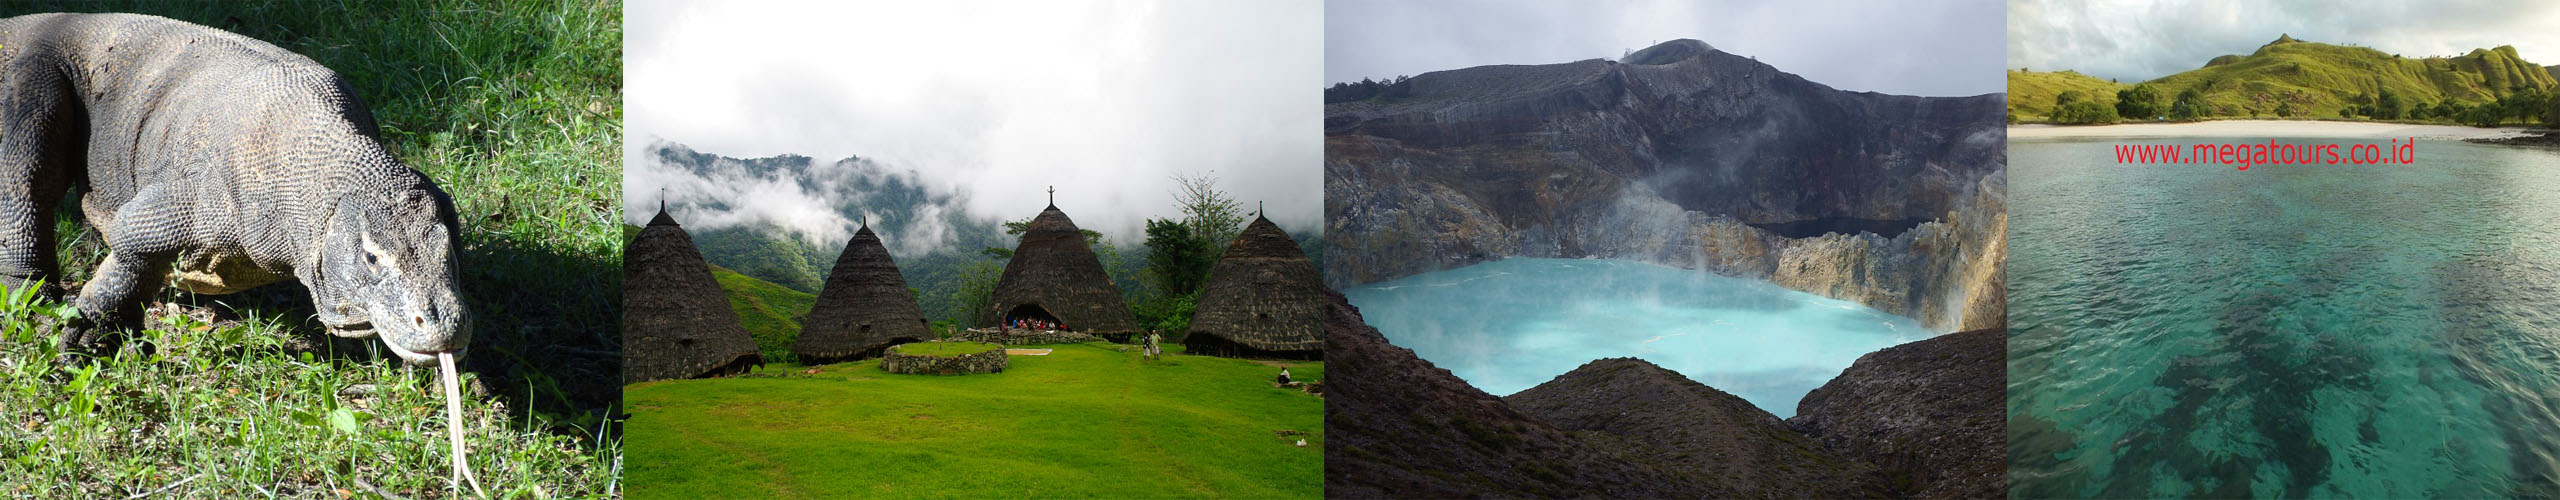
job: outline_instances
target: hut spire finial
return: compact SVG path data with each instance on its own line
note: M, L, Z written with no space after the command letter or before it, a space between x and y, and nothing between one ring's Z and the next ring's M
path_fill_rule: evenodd
M665 192L666 188L661 186L661 203L660 212L664 214L667 210L667 204Z
M1055 190L1054 185L1050 185L1047 190L1049 198L1049 206L1054 209L1055 203Z

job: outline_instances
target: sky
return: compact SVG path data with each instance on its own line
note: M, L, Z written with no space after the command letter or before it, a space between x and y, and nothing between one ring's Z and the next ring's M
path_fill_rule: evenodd
M1322 8L1315 2L1193 0L1086 2L668 2L643 0L625 6L625 193L625 220L638 225L654 214L658 189L683 190L702 182L682 182L640 152L662 139L731 158L799 154L827 162L856 155L893 170L915 170L923 182L962 194L967 214L1001 220L1029 218L1046 206L1045 187L1057 186L1057 204L1084 228L1103 231L1127 247L1141 240L1144 218L1176 217L1173 175L1214 174L1223 190L1249 208L1264 201L1273 220L1290 229L1318 227L1321 214L1321 86L1314 84L1322 59ZM766 214L778 225L843 224L842 218L795 215L816 206L808 195L762 188L705 190L753 206L739 213Z
M1602 0L1580 1L1526 0L1334 0L1325 3L1324 77L1327 84L1495 64L1550 64L1597 58L1616 60L1629 51L1680 38L1697 39L1727 53L1753 57L1776 68L1838 89L1929 96L1968 96L2005 91L2002 68L2003 6L1999 0L1884 1L1880 0L1707 1L1692 0Z
M2047 71L2069 69L2093 76L2127 82L2144 81L2200 67L2213 56L2248 53L2284 34L2306 41L2362 46L2410 57L2460 55L2473 49L2513 45L2524 59L2538 65L2560 65L2560 1L2418 0L2339 2L2323 0L2177 0L2147 1L2015 0L2009 5L2007 67Z

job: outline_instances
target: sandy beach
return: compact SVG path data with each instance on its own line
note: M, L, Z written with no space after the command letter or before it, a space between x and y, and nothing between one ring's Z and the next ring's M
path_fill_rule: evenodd
M2066 126L2038 124L2008 126L2007 132L2010 139L2107 137L2141 138L2146 137L2242 137L2417 138L2444 139L2499 138L2525 135L2523 128L2482 128L2462 126L2359 122L2252 120L2221 120L2189 123L2149 123L2094 126Z

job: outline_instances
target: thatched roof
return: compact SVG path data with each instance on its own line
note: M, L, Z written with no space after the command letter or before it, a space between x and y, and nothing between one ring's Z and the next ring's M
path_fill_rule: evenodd
M820 364L878 356L882 349L894 344L929 340L932 336L915 298L879 237L865 224L846 245L802 325L802 331L791 348L803 364Z
M1081 230L1053 203L1030 222L993 293L991 310L980 312L980 325L993 326L1006 315L1031 308L1041 310L1062 323L1070 330L1100 336L1138 334L1137 324L1120 293L1085 240Z
M659 214L624 248L623 335L625 383L710 376L743 370L763 362L751 337L742 327L726 296L687 234L662 208Z
M1320 359L1325 339L1322 325L1326 304L1322 275L1288 234L1267 219L1257 216L1225 250L1222 259L1213 267L1199 298L1184 341L1189 354Z

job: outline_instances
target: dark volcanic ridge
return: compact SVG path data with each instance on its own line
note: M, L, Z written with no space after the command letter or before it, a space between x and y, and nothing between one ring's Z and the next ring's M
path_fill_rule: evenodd
M1807 497L1998 497L2005 487L2006 435L1999 431L2005 376L2004 331L1990 330L1949 334L1868 354L1839 378L1808 396L1794 422L1782 420L1736 397L1639 359L1599 359L1526 391L1502 399L1486 394L1403 348L1391 345L1337 293L1326 316L1331 393L1327 411L1327 493L1338 498L1578 497L1641 498Z

